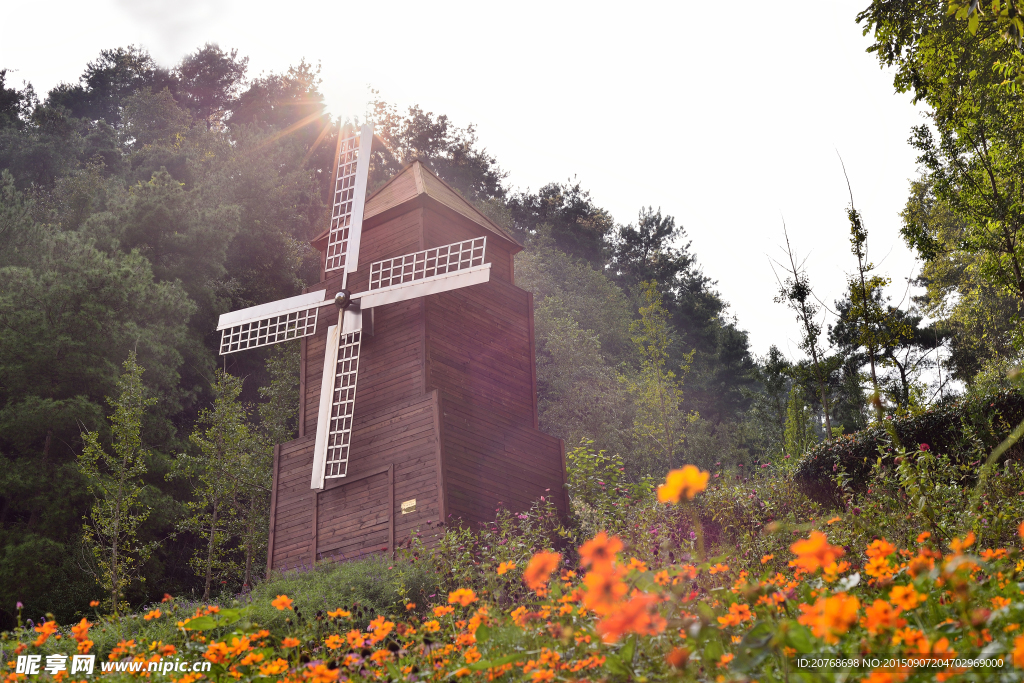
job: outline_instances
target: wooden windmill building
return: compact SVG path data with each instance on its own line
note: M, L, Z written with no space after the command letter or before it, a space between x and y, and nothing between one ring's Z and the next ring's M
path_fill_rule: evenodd
M542 496L551 496L561 512L566 513L564 444L538 430L532 295L514 285L514 254L523 249L514 238L475 209L417 160L365 200L360 235L355 235L357 262L346 271L328 270L334 252L328 232L312 243L324 253L321 282L303 295L318 302L306 308L329 320L338 310L332 299L337 291L370 292L396 289L412 271L462 258L461 278L478 277L472 283L394 302L373 304L368 293L358 311L345 310L347 326L307 328L301 343L301 405L298 439L276 447L268 561L268 569L289 569L323 558L348 559L374 552L388 552L428 521L475 523L493 520L498 505L522 511ZM355 399L346 417L328 417L329 403L320 393L331 390L333 357L338 331L343 335L337 365L352 372L349 381L339 368L335 406L347 380ZM329 424L344 425L350 420L342 470L331 453L316 441L336 438ZM346 365L344 335L360 317L362 328L354 364Z

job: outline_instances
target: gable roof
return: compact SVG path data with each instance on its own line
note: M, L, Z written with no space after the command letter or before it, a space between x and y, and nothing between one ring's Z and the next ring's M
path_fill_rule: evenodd
M420 160L415 159L366 199L363 217L364 229L371 218L387 213L405 204L425 198L433 201L467 218L493 234L510 242L521 251L522 245L514 235L489 219L423 164ZM325 231L311 241L315 248L326 250L326 239L329 231Z

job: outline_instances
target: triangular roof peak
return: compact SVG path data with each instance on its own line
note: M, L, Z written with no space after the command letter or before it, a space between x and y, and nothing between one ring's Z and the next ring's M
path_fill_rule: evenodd
M488 231L512 243L521 249L523 247L512 234L486 217L449 185L432 172L420 159L414 159L384 185L367 198L364 211L364 228L371 218L387 213L392 215L392 210L409 202L419 200L423 197L428 198L476 223Z

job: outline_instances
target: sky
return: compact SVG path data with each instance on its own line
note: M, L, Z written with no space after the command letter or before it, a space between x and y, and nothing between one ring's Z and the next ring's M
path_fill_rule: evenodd
M778 286L769 260L782 257L783 221L795 250L804 258L816 294L829 305L843 293L846 275L855 268L845 211L850 199L839 156L846 164L855 203L869 231L870 256L891 279L894 302L903 300L918 265L899 237L900 214L916 171L915 154L907 143L911 127L924 121L908 95L893 92L892 74L880 68L854 18L869 0L704 3L690 2L480 2L298 3L180 0L59 0L47 3L19 2L3 9L8 30L0 47L0 68L10 69L8 84L31 82L41 96L60 82L74 82L101 49L135 44L145 46L162 65L170 67L208 41L249 56L249 76L282 71L302 60L321 66L322 88L333 116L364 117L372 90L401 108L416 104L459 125L475 124L481 145L497 158L514 188L535 190L549 182L577 179L620 224L635 222L641 206L658 207L685 228L691 247L759 355L775 344L791 358L799 358L797 322L783 306L772 301Z

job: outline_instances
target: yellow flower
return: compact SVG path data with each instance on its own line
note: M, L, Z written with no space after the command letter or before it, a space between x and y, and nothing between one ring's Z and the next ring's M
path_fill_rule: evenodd
M285 595L278 595L271 603L276 609L281 610L285 610L292 609L293 601Z
M686 500L692 500L696 494L706 489L710 473L699 470L695 465L687 465L680 469L670 471L666 477L666 482L658 487L657 493L659 501L665 503L678 503L681 497L685 496Z

